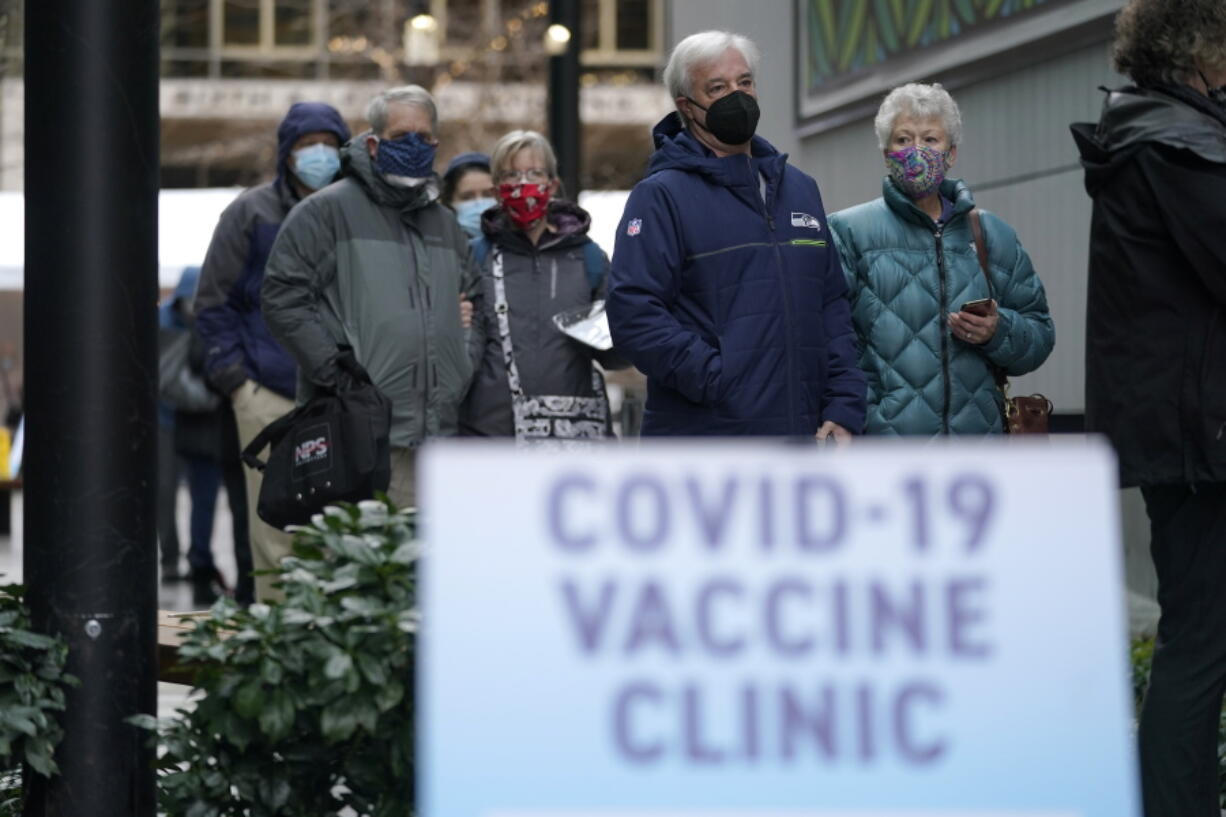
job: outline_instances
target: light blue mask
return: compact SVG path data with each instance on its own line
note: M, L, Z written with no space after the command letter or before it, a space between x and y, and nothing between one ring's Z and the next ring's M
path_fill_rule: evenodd
M294 152L294 174L304 185L312 190L322 189L334 179L340 168L339 152L337 148L322 143L318 143L300 149Z
M481 222L481 217L484 212L498 203L492 198L482 198L460 202L455 208L456 216L460 225L470 237L476 238L482 235Z

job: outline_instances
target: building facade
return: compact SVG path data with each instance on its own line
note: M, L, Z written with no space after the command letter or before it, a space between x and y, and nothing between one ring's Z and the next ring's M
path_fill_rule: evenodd
M520 127L544 128L548 56L544 46L550 6L539 0L162 0L161 42L162 187L177 188L249 185L269 177L275 157L274 129L291 103L300 100L323 100L337 107L357 131L363 128L365 103L380 89L412 81L431 89L438 98L442 125L440 163L462 151L489 148L505 130ZM581 186L602 189L624 187L634 181L650 143L645 128L667 109L667 99L655 81L665 53L665 0L581 0L581 108L585 126ZM0 0L0 190L22 188L22 12L24 0Z

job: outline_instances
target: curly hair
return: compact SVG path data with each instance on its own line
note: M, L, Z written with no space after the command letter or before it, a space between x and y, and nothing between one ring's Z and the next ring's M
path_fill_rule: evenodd
M1115 23L1115 40L1112 56L1116 70L1129 76L1139 85L1183 83L1197 76L1198 67L1216 70L1226 68L1226 3L1221 0L1131 0L1117 15Z

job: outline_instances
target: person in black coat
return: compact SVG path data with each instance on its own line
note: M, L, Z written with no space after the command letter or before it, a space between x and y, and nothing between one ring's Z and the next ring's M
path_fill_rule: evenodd
M1149 516L1161 614L1151 679L1138 730L1146 817L1219 817L1217 731L1226 685L1226 104L1226 4L1218 0L1131 0L1116 20L1115 66L1136 83L1108 94L1099 123L1073 125L1094 207L1091 230L1086 352L1086 421L1088 430L1107 434L1119 456L1122 485L1141 487Z

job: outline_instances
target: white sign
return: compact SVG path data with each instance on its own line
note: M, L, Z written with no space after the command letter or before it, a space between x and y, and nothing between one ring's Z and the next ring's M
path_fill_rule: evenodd
M167 79L160 82L160 107L162 119L203 118L279 120L294 102L317 101L334 105L349 121L362 123L369 100L387 87L386 83L366 81L324 80ZM456 80L433 89L442 121L472 120L519 123L544 120L547 89L541 84L513 83L486 84ZM638 124L652 126L674 107L662 85L642 83L622 86L596 86L580 90L580 116L586 124Z
M424 817L766 815L828 817L1135 817L1138 811L1130 721L1114 459L1096 442L949 445L868 444L833 452L795 445L704 442L650 443L565 456L476 444L437 444L423 451L422 506L427 509L420 664L419 806Z

